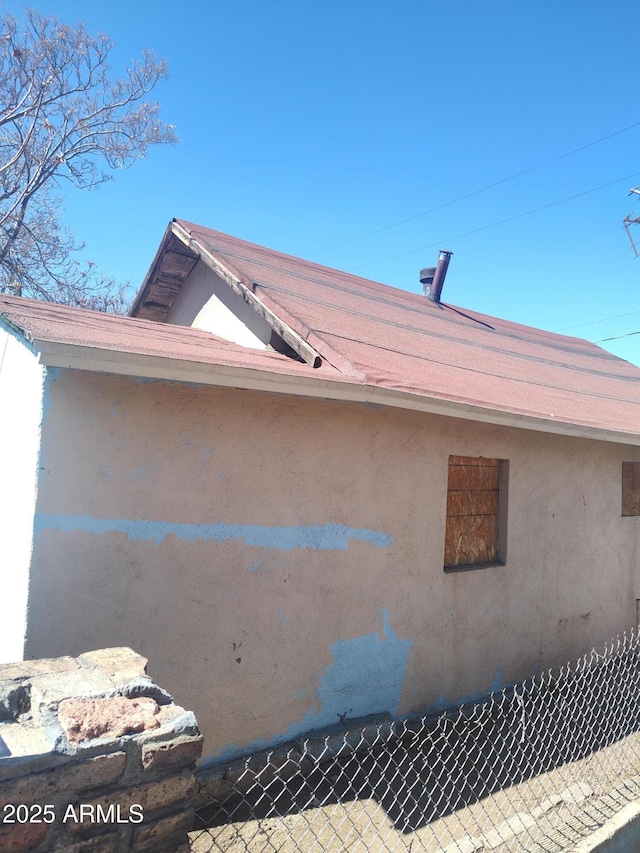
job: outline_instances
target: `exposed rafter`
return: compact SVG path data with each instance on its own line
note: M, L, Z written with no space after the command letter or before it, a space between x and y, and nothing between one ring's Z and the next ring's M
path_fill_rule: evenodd
M319 367L322 362L320 354L300 335L268 308L251 289L221 263L209 250L193 237L178 222L174 221L170 225L171 233L176 237L198 258L202 260L205 264L234 290L258 315L264 319L277 335L281 337L306 363L313 367Z

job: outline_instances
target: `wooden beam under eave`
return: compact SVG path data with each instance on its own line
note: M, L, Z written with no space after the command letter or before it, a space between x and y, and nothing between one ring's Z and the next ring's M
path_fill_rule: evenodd
M266 321L276 334L280 336L306 363L315 368L319 367L322 363L322 359L319 353L297 332L282 320L261 301L258 296L229 270L204 246L194 238L180 225L174 221L170 226L173 233L215 273L224 281L261 317Z
M181 240L175 236L169 226L129 313L131 316L163 323L183 284L198 261L198 256Z

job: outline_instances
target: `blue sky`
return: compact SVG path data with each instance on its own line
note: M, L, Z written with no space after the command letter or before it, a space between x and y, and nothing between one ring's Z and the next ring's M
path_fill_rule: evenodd
M114 73L148 47L169 60L171 76L154 90L165 120L176 125L180 143L159 149L94 193L68 192L63 216L103 272L127 280L138 289L169 220L177 216L274 248L409 290L420 291L419 269L435 264L439 248L453 250L443 301L551 330L566 330L594 341L625 335L602 346L640 364L640 317L640 259L635 259L621 220L634 210L640 216L640 197L628 197L629 189L640 184L640 112L637 107L637 59L640 4L629 0L509 0L216 0L178 5L160 0L115 0L101 5L71 0L34 0L33 6L68 23L80 20L114 38ZM2 8L19 15L23 4L4 2Z

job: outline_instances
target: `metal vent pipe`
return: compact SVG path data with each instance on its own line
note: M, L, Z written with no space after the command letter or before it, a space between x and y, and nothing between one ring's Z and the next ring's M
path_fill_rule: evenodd
M420 280L424 288L424 295L434 303L439 304L442 290L450 260L453 252L446 250L440 250L437 266L423 269L420 273Z

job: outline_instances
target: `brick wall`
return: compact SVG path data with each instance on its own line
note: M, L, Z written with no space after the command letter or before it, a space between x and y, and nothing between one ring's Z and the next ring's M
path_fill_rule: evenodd
M127 853L133 851L160 853L189 853L187 831L191 828L195 788L194 768L203 746L194 715L174 704L172 697L145 675L146 660L128 648L117 648L89 652L80 656L0 665L0 852L5 853Z

